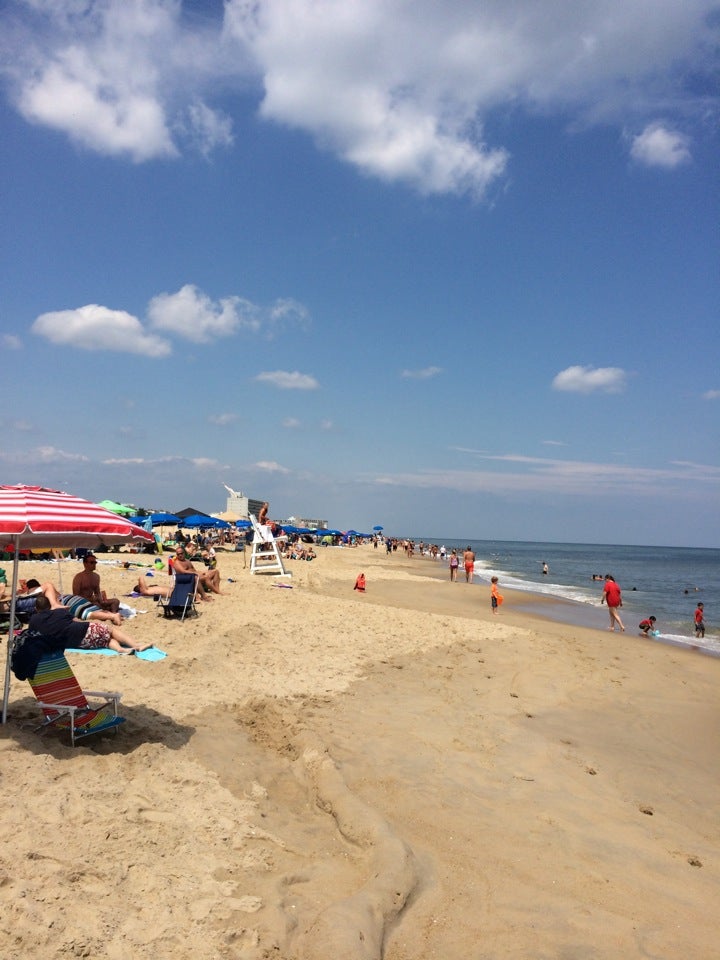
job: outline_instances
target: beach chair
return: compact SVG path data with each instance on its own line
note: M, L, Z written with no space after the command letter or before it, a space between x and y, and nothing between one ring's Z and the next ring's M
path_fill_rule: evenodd
M198 614L195 607L198 584L198 577L189 573L177 573L174 578L173 588L168 598L158 598L160 606L166 619L176 617L183 621L189 614Z
M46 719L36 729L40 730L52 725L70 731L71 743L74 747L77 740L104 730L115 729L125 720L118 715L118 705L122 694L102 691L83 691L78 682L63 652L59 651L42 658L33 677L28 680ZM102 703L94 706L89 703L88 697L101 698Z
M268 526L259 524L255 516L250 515L250 520L252 524L254 535L253 539L250 566L250 574L263 573L271 573L278 576L292 576L292 573L286 572L279 547L281 541L288 538L284 535L276 538Z

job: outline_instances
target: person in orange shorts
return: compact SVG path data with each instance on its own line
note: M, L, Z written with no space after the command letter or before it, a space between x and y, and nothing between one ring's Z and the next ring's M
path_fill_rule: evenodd
M463 559L466 578L466 582L471 583L473 579L474 571L474 565L476 557L474 552L469 545L468 545L463 555Z

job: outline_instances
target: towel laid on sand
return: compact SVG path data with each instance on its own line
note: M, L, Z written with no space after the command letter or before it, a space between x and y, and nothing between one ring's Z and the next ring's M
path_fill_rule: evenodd
M164 659L167 655L164 651L154 647L144 650L135 652L135 658L143 660L153 662ZM107 648L87 649L71 648L67 648L65 653L76 654L97 654L105 656L116 656L120 655L117 651Z

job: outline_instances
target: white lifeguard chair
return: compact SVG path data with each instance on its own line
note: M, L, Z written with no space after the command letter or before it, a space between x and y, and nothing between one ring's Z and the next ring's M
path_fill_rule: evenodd
M251 514L250 519L254 534L251 553L250 570L251 574L262 573L270 573L277 576L292 576L292 573L285 570L278 542L287 539L285 535L278 537L274 536L269 526L259 524L255 516Z

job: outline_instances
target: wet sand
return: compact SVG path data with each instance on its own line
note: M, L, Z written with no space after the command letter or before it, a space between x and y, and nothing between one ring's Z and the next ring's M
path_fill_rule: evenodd
M114 960L149 957L434 960L715 958L720 927L715 906L720 869L718 688L720 661L641 638L551 622L523 611L543 600L506 591L500 616L491 616L488 589L450 583L440 565L359 549L323 549L313 563L290 562L292 589L282 589L271 576L250 576L240 553L219 555L225 595L200 607L200 617L184 624L162 620L149 600L126 599L142 613L127 624L132 636L156 642L169 656L159 663L76 654L71 661L84 687L122 690L124 723L117 735L92 737L73 750L62 733L37 734L28 723L38 714L28 685L12 681L9 722L0 737L2 788L14 815L3 818L0 860L0 948L5 956L106 956ZM100 564L103 586L119 595L128 591L138 571ZM58 564L21 564L21 575L57 580ZM363 597L351 589L361 569L369 586ZM81 565L60 564L66 584Z

